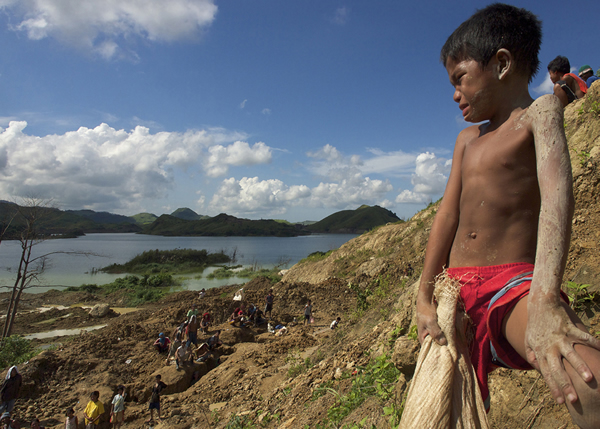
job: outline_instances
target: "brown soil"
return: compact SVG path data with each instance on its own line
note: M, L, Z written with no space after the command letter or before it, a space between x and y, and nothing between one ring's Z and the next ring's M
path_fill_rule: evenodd
M239 285L209 290L203 300L190 291L172 294L157 303L139 308L136 312L120 315L114 312L101 319L92 318L82 307L104 302L106 298L89 294L51 291L37 295L26 295L21 304L22 313L16 321L15 333L24 333L107 324L105 328L71 337L63 337L35 342L56 345L20 367L25 383L14 414L24 422L37 415L47 427L61 427L66 407L74 407L80 419L90 391L98 390L107 409L118 384L125 384L127 395L125 428L149 427L147 405L154 376L159 373L168 386L162 397L162 421L152 427L176 429L199 428L224 428L236 418L246 418L255 425L228 427L313 428L325 422L328 412L336 403L336 395L317 388L326 385L343 394L350 388L355 370L359 370L374 356L387 353L401 373L393 399L384 404L372 395L347 417L341 424L360 422L366 427L391 428L382 408L393 403L399 406L415 366L419 343L407 335L414 324L414 301L416 278L404 278L403 270L409 262L419 274L431 223L438 207L435 203L407 222L384 226L356 238L319 262L297 264L274 286L266 279L256 279L244 285L245 300L263 306L266 294L271 287L275 293L274 322L286 325L290 331L280 338L261 329L233 327L226 323L227 316L234 307L233 296ZM600 118L583 99L567 107L565 122L572 157L576 203L572 239L565 280L591 284L591 290L600 290L600 258L597 248L600 232L599 186ZM573 428L565 408L554 403L543 381L536 372L497 370L490 377L492 404L489 418L492 428ZM219 359L189 365L178 371L174 365L165 366L165 356L156 353L151 345L160 331L170 335L183 319L193 301L201 312L209 311L215 319L214 329L223 329ZM596 302L590 302L580 314L594 334L600 330ZM357 294L349 288L349 283L376 292L366 300L371 306L364 313L357 312ZM316 323L309 326L293 325L294 317L302 322L302 309L308 298L313 301ZM33 309L52 304L70 307L39 313ZM340 328L332 332L327 326L337 315L342 317ZM189 386L195 370L201 375L200 381ZM588 97L600 100L598 84ZM0 298L0 310L5 310L6 302L4 293ZM292 371L307 360L310 364L302 370ZM117 299L109 305L119 307Z

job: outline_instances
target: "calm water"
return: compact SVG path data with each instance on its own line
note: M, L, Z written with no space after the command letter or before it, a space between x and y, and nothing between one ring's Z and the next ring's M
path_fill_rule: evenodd
M351 234L329 234L282 238L276 237L167 237L133 234L90 234L74 239L64 239L48 240L34 246L34 257L53 252L72 252L93 253L93 255L76 255L54 254L49 257L41 282L44 287L31 287L28 292L40 292L52 288L61 289L67 286L77 286L88 283L102 284L109 283L121 275L116 275L103 273L93 274L93 270L115 263L124 263L145 250L167 250L180 248L205 249L210 252L223 252L230 255L235 251L238 264L268 268L278 265L288 268L311 253L317 251L328 251L337 248L357 235ZM0 246L0 286L13 286L20 255L20 243L15 241L3 241ZM195 290L229 284L242 283L248 280L232 278L221 280L208 280L204 277L212 270L206 269L199 280L189 276L184 279L184 288ZM8 291L5 287L1 291Z

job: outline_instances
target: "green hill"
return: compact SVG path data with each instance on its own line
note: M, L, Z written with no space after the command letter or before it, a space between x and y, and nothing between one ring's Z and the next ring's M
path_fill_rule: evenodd
M306 226L306 230L316 233L362 233L384 224L397 222L401 220L392 212L379 206L368 206L364 205L355 210L344 210L333 214L316 223Z
M71 213L91 220L97 223L117 224L128 223L132 224L136 221L131 217L120 215L114 214L107 212L96 212L92 210L66 210L65 213Z
M185 220L197 220L210 218L208 216L200 215L188 208L178 208L178 209L174 211L171 215L177 218Z
M170 215L162 215L156 221L149 225L144 229L143 233L152 235L175 236L273 236L288 237L309 234L307 232L290 225L279 223L273 220L255 220L241 219L225 214L221 214L211 218L193 221L183 220Z
M153 223L154 221L158 219L159 218L155 215L151 213L138 213L138 214L131 216L138 225L145 225Z

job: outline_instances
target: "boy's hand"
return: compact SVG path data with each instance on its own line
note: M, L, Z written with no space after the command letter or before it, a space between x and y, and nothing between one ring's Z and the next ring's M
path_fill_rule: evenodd
M593 378L591 370L574 348L574 344L581 344L600 350L600 341L588 333L581 330L572 322L564 308L560 305L541 306L537 312L531 304L525 336L525 348L528 362L543 375L554 398L560 405L567 400L572 403L576 402L578 398L571 379L564 368L563 359L567 360L585 382L590 382Z
M426 336L430 335L435 342L440 345L446 345L447 341L442 330L438 325L436 307L432 302L423 302L417 298L416 312L417 312L416 320L417 318L418 340L422 344Z

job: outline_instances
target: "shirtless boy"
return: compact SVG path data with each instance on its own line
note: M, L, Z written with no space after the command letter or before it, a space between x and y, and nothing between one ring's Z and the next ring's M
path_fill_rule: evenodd
M570 62L565 56L558 56L548 64L548 70L551 81L554 83L554 93L561 101L564 107L576 99L583 98L587 92L588 87L584 80L572 73L570 73Z
M433 294L435 277L448 267L447 274L462 282L461 297L474 326L475 337L470 352L484 401L489 408L487 374L499 366L523 369L535 368L542 373L556 401L567 405L574 421L583 428L600 426L600 396L597 382L600 378L600 341L591 336L561 296L560 288L569 245L573 208L572 179L569 156L563 126L563 106L555 95L546 95L534 101L528 93L528 84L539 67L538 54L541 42L541 23L528 11L501 4L493 4L479 11L455 30L442 49L441 59L447 70L454 92L453 97L466 121L485 124L472 126L459 133L454 151L451 171L443 199L431 229L417 301L417 323L420 342L429 334L439 345L447 344L438 324ZM503 295L499 292L508 283L514 286Z

